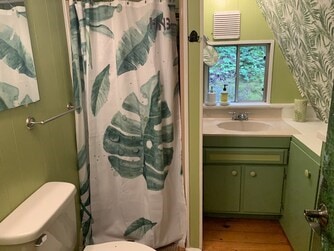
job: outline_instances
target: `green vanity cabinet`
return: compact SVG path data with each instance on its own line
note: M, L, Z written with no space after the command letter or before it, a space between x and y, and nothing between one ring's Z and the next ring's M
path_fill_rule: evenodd
M251 214L256 213L274 215L278 215L281 213L282 201L282 195L283 185L285 166L281 165L248 165L243 167L243 179L242 184L243 184L241 196L242 196L241 200L242 202L240 211L245 213L249 213Z
M240 208L241 179L240 178L241 170L241 166L231 165L205 165L204 171L205 173L203 182L204 188L204 211L212 213L232 212L234 213L239 212Z
M204 193L204 213L220 214L221 213L250 214L275 215L279 215L281 211L282 194L284 171L284 165L228 165L224 165L204 165L204 177L203 181Z
M267 215L281 215L281 210L285 168L287 161L290 138L250 137L209 137L205 136L203 143L204 147L203 152L203 209L205 214L234 214Z
M307 148L300 142L297 139L293 138L291 143L290 150L289 162L287 170L286 186L285 191L284 208L282 217L280 221L286 235L295 251L309 251L312 237L312 231L305 219L303 213L305 209L312 209L316 208L316 202L318 187L320 168L320 157L315 154Z

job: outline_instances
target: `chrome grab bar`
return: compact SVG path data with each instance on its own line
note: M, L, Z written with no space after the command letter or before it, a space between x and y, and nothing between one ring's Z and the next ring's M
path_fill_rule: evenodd
M76 110L80 108L80 105L79 107L75 107L71 104L68 104L67 107L68 110L62 113L52 117L45 120L40 121L36 121L34 117L29 116L26 120L26 126L29 130L33 128L34 126L38 124L43 125L58 118L63 116Z

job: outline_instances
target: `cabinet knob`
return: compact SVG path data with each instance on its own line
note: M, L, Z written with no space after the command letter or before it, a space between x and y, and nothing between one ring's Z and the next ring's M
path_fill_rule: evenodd
M231 172L233 176L237 176L238 175L238 171L234 170Z
M250 176L255 177L257 175L255 171L251 171L250 174Z
M311 172L310 171L306 169L304 172L305 177L310 178L311 176Z

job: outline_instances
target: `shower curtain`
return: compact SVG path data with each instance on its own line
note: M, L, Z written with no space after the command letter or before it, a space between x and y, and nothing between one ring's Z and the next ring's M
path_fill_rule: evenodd
M101 2L85 1L69 3L71 36L73 85L76 105L81 107L76 114L76 122L81 204L82 227L85 243L100 243L117 240L127 240L139 242L156 248L177 242L183 244L186 233L186 208L181 163L181 143L177 43L177 28L175 16L175 6L166 0L145 0L137 2L120 0Z

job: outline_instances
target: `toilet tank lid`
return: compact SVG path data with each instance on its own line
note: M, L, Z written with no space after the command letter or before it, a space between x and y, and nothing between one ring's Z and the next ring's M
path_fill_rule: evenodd
M0 245L15 245L30 242L36 240L47 228L57 216L61 213L63 208L67 206L71 201L76 192L75 186L73 184L64 182L48 182L43 185L30 196L11 213L2 221L0 223Z

